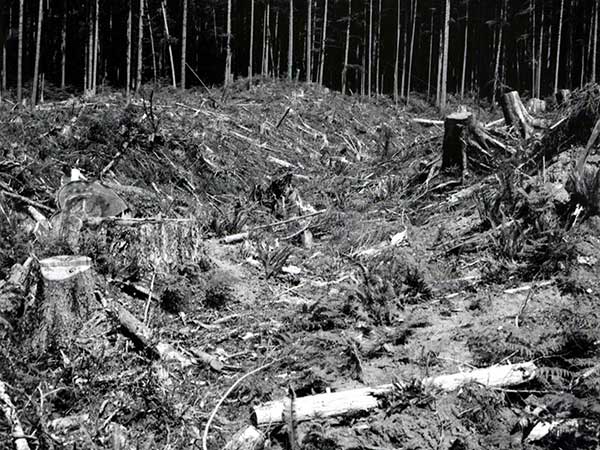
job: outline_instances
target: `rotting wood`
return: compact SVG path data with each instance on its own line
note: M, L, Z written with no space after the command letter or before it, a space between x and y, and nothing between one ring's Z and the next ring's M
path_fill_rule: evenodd
M571 93L569 89L559 89L555 94L555 98L558 105L561 105L568 102L571 96Z
M380 406L380 397L393 391L394 386L390 384L372 388L362 388L346 391L296 398L294 404L294 413L298 422L317 418L323 418L376 409ZM478 369L472 371L426 378L420 382L423 387L437 388L446 391L452 391L467 383L479 383L487 387L494 388L519 385L534 379L537 368L534 361L511 365L492 366L488 368ZM290 398L268 402L253 408L252 422L259 427L275 425L284 423L286 412L289 408Z
M546 101L536 98L530 98L527 103L526 108L527 111L532 114L538 114L546 112L547 104L546 106Z
M529 139L533 134L535 128L545 128L547 125L544 120L535 118L526 110L517 91L510 91L502 96L502 99L501 103L505 120L507 126L512 126L518 131L522 138Z
M15 407L7 391L6 384L0 380L0 402L1 408L12 430L12 434L16 450L29 450L29 447L23 427L20 421Z
M547 421L538 422L526 437L525 442L529 443L538 442L551 435L559 435L573 432L579 430L581 419L572 418L574 419L560 419L547 422Z
M262 448L265 442L266 438L264 434L252 425L249 425L237 432L227 444L223 448L223 450L258 450Z

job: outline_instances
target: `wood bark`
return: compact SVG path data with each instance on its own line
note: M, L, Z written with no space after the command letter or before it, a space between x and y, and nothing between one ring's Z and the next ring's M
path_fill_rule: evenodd
M325 418L367 411L379 408L382 396L395 390L393 385L384 385L373 388L362 388L346 391L321 394L305 397L296 398L292 400L288 398L269 402L253 407L252 422L258 427L262 427L283 424L291 415L296 422L301 422L317 418ZM467 383L479 383L487 387L505 387L519 385L529 381L535 378L537 367L532 361L519 364L495 366L488 368L478 369L468 372L426 378L421 381L421 385L426 388L430 387L448 391L454 390Z
M288 60L287 75L289 80L293 80L293 50L294 28L294 0L289 0L289 16L288 39Z
M535 95L537 98L541 98L541 92L542 70L542 54L544 35L544 6L542 2L541 8L540 31L538 42L537 77L537 91Z
M253 59L254 37L254 33L255 11L255 0L251 0L251 4L250 27L250 34L249 51L248 78L252 78L253 74Z
M24 8L24 0L19 0L19 11L18 34L18 45L17 68L17 103L21 104L22 100L22 72L23 50L23 41L24 37L23 30Z
M417 12L418 0L414 0L413 10L412 17L412 25L410 46L409 67L408 72L406 97L408 105L410 98L411 81L412 73L413 53L415 36L415 32Z
M306 82L312 82L312 72L311 74L312 64L311 60L312 56L312 37L313 39L312 30L312 0L307 0L308 5L307 12L307 22L306 47Z
M352 6L352 0L347 0L348 6L348 12L346 28L345 48L344 53L344 64L342 72L342 94L345 95L346 93L348 78L348 67L349 57L350 35L351 22Z
M188 0L183 0L182 23L181 61L180 74L180 85L182 90L185 90L186 84L186 64L187 42L187 26L188 4Z
M536 25L535 4L535 0L530 0L530 10L531 8L530 20L532 28L531 31L531 62L532 76L531 95L535 96L537 92L536 89L536 43L535 39L536 33Z
M39 356L49 350L66 349L74 342L84 323L88 321L93 308L94 302L92 293L95 285L95 277L91 269L92 263L90 258L78 256L58 256L40 260L41 287L38 291L33 305L27 308L27 316L22 319L25 334L29 336L30 346L33 352Z
M382 0L378 0L378 5L377 28L377 32L375 42L375 89L376 95L381 95L380 72L381 44L381 20Z
M466 0L465 28L464 36L463 61L461 79L461 99L464 99L465 84L466 72L466 66L467 56L468 42L469 20L469 0Z
M501 102L506 125L514 127L524 139L529 139L533 134L534 128L542 128L546 126L545 122L541 119L537 119L531 116L524 106L517 91L512 91L503 95Z
M152 27L152 23L148 8L146 8L146 16L150 40L152 57L153 77L153 83L156 85L158 77L157 65L156 60L156 54L154 37L154 33ZM147 0L142 0L140 1L144 2Z
M36 38L35 59L34 66L33 85L31 95L31 102L33 108L37 102L37 95L39 76L39 68L41 45L42 22L43 20L43 0L39 0L38 7L38 14L37 25Z
M554 93L558 92L559 75L560 59L560 55L562 35L563 20L564 6L564 0L561 0L560 6L559 21L559 27L556 54L555 72L554 87Z
M131 78L131 70L132 48L132 4L131 0L129 0L128 3L127 29L127 42L126 65L126 94L127 102L131 101L130 100Z
M323 85L324 70L326 53L327 34L328 14L328 0L325 0L324 7L323 24L321 44L320 56L318 78L318 84ZM344 63L347 64L347 61Z
M430 32L429 51L428 74L427 95L427 99L430 99L431 89L431 78L432 66L433 44L433 29L434 13L435 9L431 8L431 17Z
M598 2L594 2L595 7L594 10L594 24L593 39L592 62L592 70L591 81L594 82L596 81L596 75L597 53L598 29L599 13L600 5L598 5Z
M64 10L63 11L61 27L61 49L60 47L61 55L61 81L60 83L61 89L64 89L66 85L66 48L67 26L68 4L68 0L63 0L63 6Z
M449 39L450 10L450 0L446 0L446 4L444 24L444 39L443 62L442 77L441 84L440 107L441 109L445 109L446 105L447 89L448 63Z
M137 63L136 86L135 91L137 95L141 87L142 83L143 61L143 29L144 7L144 0L139 0L138 28L137 56Z
M555 92L555 97L558 105L559 104L560 105L567 102L569 100L570 96L570 90L566 89L560 89Z
M165 39L167 42L170 63L172 80L172 84L173 88L177 87L176 83L176 79L174 61L173 55L170 35L168 26L167 13L166 5L165 0L161 0L161 7L163 19L165 35Z
M94 32L93 45L92 64L91 85L92 94L95 95L97 90L97 73L98 67L99 45L99 0L95 0Z
M501 6L498 27L498 37L496 45L496 53L494 75L492 97L492 105L496 105L495 104L497 98L497 94L500 72L500 66L502 50L503 40L503 36L504 14L506 6L506 0L503 0Z
M372 56L373 49L372 42L373 20L373 0L369 0L369 14L368 37L368 62L367 85L367 94L370 98L372 87Z
M399 67L400 45L400 39L401 29L400 25L401 15L400 11L401 9L401 0L397 0L397 7L396 30L396 36L395 59L394 71L393 88L393 94L395 103L398 103L399 99L399 93L398 91L399 87L398 83Z
M529 113L534 114L538 114L546 112L546 106L547 106L545 101L537 98L532 98L527 102L527 106L526 108Z

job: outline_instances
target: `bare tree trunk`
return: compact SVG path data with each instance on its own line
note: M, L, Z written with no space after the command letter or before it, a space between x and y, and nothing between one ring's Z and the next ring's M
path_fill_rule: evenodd
M564 8L564 0L561 0L560 8L559 21L559 26L557 46L556 53L555 79L554 86L554 93L558 92L559 71L560 61L560 54L562 35L563 16Z
M267 14L267 9L266 4L263 11L263 28L262 32L261 61L261 74L264 78L266 76L266 72L265 67L266 67L265 60L267 56L267 19L268 21Z
M461 80L461 99L464 99L465 84L466 72L466 66L467 56L468 42L469 20L469 0L466 0L465 30L464 37L463 62Z
M61 28L61 89L64 89L66 84L66 46L67 26L68 0L63 0L63 12Z
M271 46L270 23L270 0L268 0L266 5L265 18L265 55L263 60L264 62L264 75L265 77L269 76L269 60L271 53Z
M165 0L161 0L161 6L164 24L165 32L165 38L167 42L170 61L173 88L177 87L176 83L176 79L174 62L171 41L169 31L167 18L167 14Z
M276 10L275 20L275 24L274 41L276 44L277 48L276 55L275 72L275 76L278 77L280 76L280 53L281 47L279 41L279 9Z
M126 66L126 95L128 104L130 100L131 74L132 45L132 5L131 0L129 0L128 3L127 34L127 43Z
M319 70L318 83L323 86L324 67L325 63L326 49L327 31L328 15L328 0L325 0L324 8L323 25L322 37L321 46L321 54L319 64ZM347 64L347 61L344 62ZM346 45L346 49L348 48Z
M380 58L381 48L380 44L381 40L381 14L382 0L379 0L378 5L378 10L377 29L375 50L376 54L375 55L376 59L375 66L375 74L376 78L375 83L376 81L375 91L377 95L381 95L380 76Z
M537 93L536 97L541 99L541 95L542 65L542 54L544 35L544 5L542 2L541 7L540 32L538 46L538 52L537 75Z
M188 4L188 0L183 0L182 28L181 60L180 77L180 81L181 89L185 91L186 83L186 63L187 41L187 24Z
M443 59L444 29L442 28L439 35L438 56L437 72L436 89L436 106L440 108L441 96L441 87L443 64Z
M410 93L412 70L413 52L414 46L415 32L416 20L417 14L418 0L414 0L412 19L411 41L410 45L409 68L408 72L407 85L407 105L410 99Z
M228 0L227 7L227 42L226 57L225 80L225 85L228 85L232 80L232 72L231 74L232 66L231 68L232 62L231 35L231 29L232 21L231 23L232 5L232 0Z
M428 74L427 97L428 101L430 99L431 85L432 60L433 44L433 35L434 13L435 9L431 8L431 15L430 36L429 55Z
M253 75L253 57L254 35L254 27L255 5L255 0L251 0L251 6L250 29L250 33L249 54L248 77L251 79Z
M93 94L96 95L97 81L98 55L99 55L99 0L95 0L95 8L94 31L94 39L93 54L92 77L92 81L91 85Z
M293 31L294 13L294 4L293 0L289 0L289 23L288 46L288 79L291 80L293 79L293 43L294 35Z
M148 8L146 8L146 15L150 40L152 56L153 72L153 82L155 86L157 82L158 73L157 75L156 53L155 46L154 35L152 27L152 23ZM140 1L144 2L147 0L142 0Z
M532 30L531 34L532 38L531 58L532 76L532 83L531 96L535 98L536 92L536 43L535 38L536 34L535 5L535 0L530 0Z
M143 28L144 6L144 0L139 0L138 32L137 55L137 62L136 87L135 92L138 93L141 87L142 83L143 59Z
M86 94L90 93L92 87L93 55L93 38L94 34L93 23L94 23L93 12L94 11L90 3L89 5L88 12L88 39L87 48L86 71L86 85L85 90Z
M394 101L397 105L399 99L398 84L399 67L400 45L400 37L401 31L400 22L401 16L400 12L401 4L401 0L397 0L397 18L396 41L395 57L394 76L394 84L393 89Z
M370 98L371 95L372 83L372 52L373 48L372 43L372 37L373 15L373 0L369 0L369 14L368 49L368 67L367 84L368 82L367 90L367 94Z
M506 0L503 0L503 3L501 5L500 15L498 28L498 32L497 47L495 64L494 79L492 97L492 106L495 106L497 88L498 86L499 72L501 57L503 37L503 30L504 10L506 6Z
M593 41L592 69L592 74L591 81L594 82L596 81L596 73L597 51L598 31L599 11L599 6L597 2L595 2L594 22Z
M440 106L441 109L445 109L446 105L447 89L448 58L449 42L449 34L450 12L450 0L446 0L446 4L444 24L444 44L443 59L442 78L441 83Z
M32 107L34 107L37 101L37 95L39 72L39 68L41 45L42 22L43 20L43 0L39 0L38 9L38 15L37 26L36 39L35 60L34 65L33 86L31 94L31 99Z
M306 82L312 82L312 75L311 70L312 66L311 62L312 52L312 0L308 0L307 24L306 47Z
M24 0L19 0L19 13L18 36L18 51L17 74L17 102L20 104L22 101L22 73L23 39L23 26L24 4Z
M342 94L344 95L346 94L348 73L349 49L350 39L351 17L352 11L351 5L352 7L352 0L347 0L348 6L348 13L346 31L346 35L344 57L344 66L342 72Z
M404 26L403 33L403 59L402 66L401 85L400 94L401 98L405 98L405 91L406 69L407 56L408 52L407 49L408 41L407 37L408 21L408 14L405 14Z

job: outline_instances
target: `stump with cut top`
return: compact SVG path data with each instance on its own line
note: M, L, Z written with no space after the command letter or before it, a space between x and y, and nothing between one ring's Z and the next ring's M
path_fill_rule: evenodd
M516 91L511 91L503 95L501 103L506 125L514 127L518 131L522 138L529 139L533 134L535 128L545 128L546 124L544 120L535 118L527 111L521 100L519 93Z

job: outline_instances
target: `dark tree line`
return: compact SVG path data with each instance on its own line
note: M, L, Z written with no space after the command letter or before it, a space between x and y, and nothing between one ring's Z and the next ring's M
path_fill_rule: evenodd
M385 94L408 99L411 91L425 93L441 105L445 104L446 92L464 95L471 93L493 99L501 89L508 87L540 97L551 94L561 88L573 88L595 80L598 74L599 5L595 0L144 0L2 0L0 23L2 90L13 89L19 99L23 94L22 83L33 100L40 98L40 86L55 86L94 93L100 85L126 87L128 95L147 82L168 83L178 87L226 82L247 75L277 76L313 81L344 92L368 95Z

